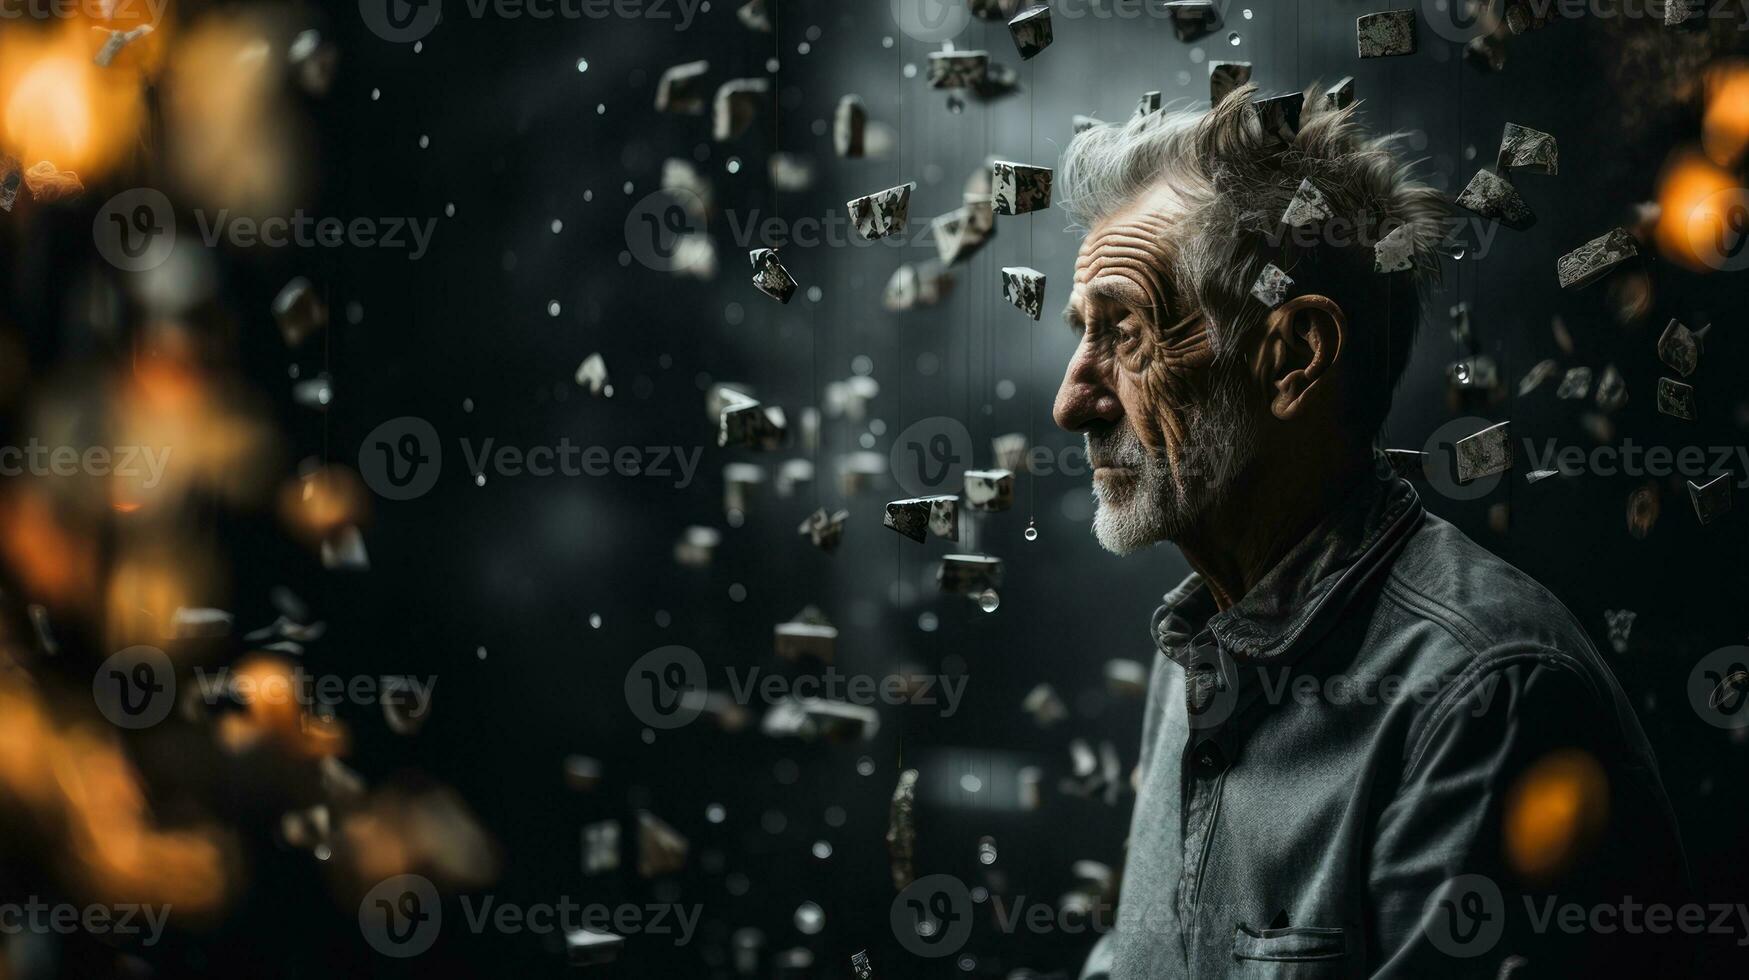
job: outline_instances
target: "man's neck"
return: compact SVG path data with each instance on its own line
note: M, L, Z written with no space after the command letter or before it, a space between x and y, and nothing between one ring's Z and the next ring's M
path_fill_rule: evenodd
M1371 471L1365 466L1345 465L1329 472L1310 474L1303 470L1293 474L1251 472L1238 479L1230 490L1212 504L1199 522L1175 542L1194 571L1201 577L1221 611L1240 601L1294 546L1344 503Z

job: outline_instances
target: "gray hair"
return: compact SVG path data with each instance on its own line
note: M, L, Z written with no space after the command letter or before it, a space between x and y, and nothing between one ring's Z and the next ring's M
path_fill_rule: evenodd
M1184 204L1184 212L1173 215L1172 278L1180 314L1200 309L1209 322L1216 356L1226 358L1269 311L1249 293L1265 263L1273 263L1294 278L1294 293L1321 293L1339 304L1347 315L1352 356L1349 406L1370 435L1380 427L1413 345L1424 287L1439 280L1439 242L1447 209L1442 193L1418 181L1396 149L1400 134L1369 138L1351 106L1329 106L1315 84L1305 92L1300 126L1290 142L1266 133L1252 102L1255 85L1239 87L1210 110L1164 110L1132 118L1125 124L1099 124L1077 135L1066 150L1057 179L1058 199L1078 228L1088 230L1164 182ZM1316 231L1287 229L1280 219L1303 178L1321 191L1334 217ZM1373 244L1399 226L1407 229L1412 266L1404 272L1374 273Z

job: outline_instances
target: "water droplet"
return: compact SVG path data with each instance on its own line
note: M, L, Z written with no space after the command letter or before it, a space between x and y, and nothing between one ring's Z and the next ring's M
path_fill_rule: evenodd
M1000 606L1000 595L993 589L987 589L975 596L982 611L989 613L995 612Z
M589 618L590 625L594 629L600 629L603 621L601 615L598 613L592 613Z
M1253 19L1254 15L1253 10L1247 8L1242 11L1242 16L1247 20Z
M576 69L579 73L586 72L589 66L587 59L583 58L579 58L576 63Z
M1026 541L1037 541L1039 533L1033 521L1029 521L1029 523L1023 534Z
M1234 31L1229 33L1228 38L1230 45L1237 46L1242 43L1242 38L1239 32Z
M965 105L964 101L957 95L949 95L947 99L947 107L952 114L959 114L963 112Z
M1466 362L1459 362L1455 367L1454 373L1456 380L1460 383L1465 383L1469 380L1470 374L1470 365Z
M1460 260L1464 258L1466 254L1466 248L1464 244L1460 242L1450 246L1446 253L1449 257L1455 260Z
M486 482L486 478L483 472L475 475L475 482L477 486L483 487Z

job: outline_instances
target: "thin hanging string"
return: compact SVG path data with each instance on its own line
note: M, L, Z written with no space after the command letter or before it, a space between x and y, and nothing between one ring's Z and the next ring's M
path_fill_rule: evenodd
M1035 321L1027 326L1029 343L1028 366L1026 382L1029 393L1036 381L1036 339L1039 323ZM1035 134L1036 122L1036 84L1028 84L1028 117L1029 130L1028 149L1029 159L1033 159L1036 152ZM1036 521L1036 474L1028 466L1028 487L1029 527ZM1034 251L1034 235L1037 216L1036 211L1028 218L1028 266L1036 271L1036 261ZM1027 453L1021 458L1024 464L1036 437L1036 407L1029 407L1027 411L1028 423ZM1036 67L1028 67L1028 83L1036 82Z

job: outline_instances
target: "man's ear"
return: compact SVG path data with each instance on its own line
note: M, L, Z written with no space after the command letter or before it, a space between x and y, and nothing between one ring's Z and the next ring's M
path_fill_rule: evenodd
M1339 305L1325 296L1313 294L1294 297L1273 311L1266 322L1257 362L1258 377L1271 391L1270 411L1279 419L1288 420L1303 416L1316 401L1335 398L1336 367L1346 348L1346 317Z

